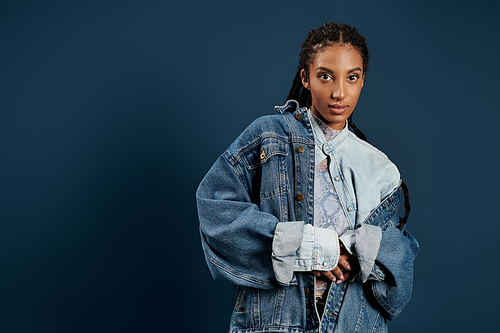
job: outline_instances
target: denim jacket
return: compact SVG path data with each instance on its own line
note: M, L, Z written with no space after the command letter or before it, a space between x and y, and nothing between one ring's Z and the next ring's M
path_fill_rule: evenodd
M406 230L399 231L399 172L384 154L346 130L341 132L331 144L322 146L323 151L332 159L330 174L350 226L354 230L377 230L382 234L374 265L370 265L369 276L340 284L331 283L323 316L319 318L315 305L315 277L308 272L293 272L297 250L303 239L303 231L306 226L313 225L315 139L306 108L298 108L296 101L289 101L282 107L277 107L278 115L261 117L252 123L218 159L202 181L197 191L197 198L202 244L208 266L214 278L229 281L239 286L238 293L231 320L230 332L383 332L387 330L386 319L391 320L398 315L411 296L413 280L413 262L419 250L418 243ZM357 253L362 267L362 253Z

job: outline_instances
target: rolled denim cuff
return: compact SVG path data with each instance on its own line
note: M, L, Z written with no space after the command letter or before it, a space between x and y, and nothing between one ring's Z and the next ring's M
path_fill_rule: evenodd
M382 237L382 231L380 227L371 225L364 224L360 228L356 229L355 242L355 250L360 266L360 278L362 282L366 282L372 271L376 258L378 254Z
M296 259L294 265L294 271L311 271L315 270L322 271L329 271L336 267L338 263L339 253L339 246L338 235L334 230L314 227L308 223L303 229L303 236L301 244L296 253Z
M294 265L296 252L301 243L303 236L304 223L300 221L295 222L281 222L276 225L272 246L272 264L276 279L280 285L288 286L293 279Z
M342 234L339 238L348 252L352 255L355 255L356 232L356 231L357 230L348 230Z

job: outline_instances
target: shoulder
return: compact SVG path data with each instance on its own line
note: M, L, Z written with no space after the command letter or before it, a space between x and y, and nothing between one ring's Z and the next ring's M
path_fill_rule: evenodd
M306 128L307 124L302 117L302 115L307 112L305 108L300 108L297 102L293 100L289 100L282 106L275 106L274 109L277 113L272 115L268 115L262 116L253 121L242 133L236 141L241 138L245 139L258 138L273 136L278 136L286 138L295 137L295 136L300 137L308 136Z
M384 152L383 152L371 144L359 138L353 133L349 131L346 140L345 144L351 151L362 158L366 162L378 163L385 164L393 164Z
M247 133L253 135L261 135L265 133L281 133L286 134L290 132L290 128L286 119L286 114L276 114L272 115L268 115L262 116L256 119L244 130L242 134Z
M338 148L343 154L348 155L353 167L355 167L359 173L363 174L367 177L377 179L382 178L390 182L399 181L400 175L399 171L396 165L391 161L387 155L380 150L369 143L360 139L354 133L349 132L344 143Z
M399 186L401 175L396 165L390 160L386 154L372 145L360 139L354 133L349 132L343 144L339 146L339 152L342 160L341 163L345 176L355 181L356 195L360 204L359 209L360 214L364 214L370 212L378 203Z

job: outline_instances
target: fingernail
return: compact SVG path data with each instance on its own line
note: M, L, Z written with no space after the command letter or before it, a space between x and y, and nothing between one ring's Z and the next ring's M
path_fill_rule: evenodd
M351 270L351 267L348 265L346 269L349 271Z

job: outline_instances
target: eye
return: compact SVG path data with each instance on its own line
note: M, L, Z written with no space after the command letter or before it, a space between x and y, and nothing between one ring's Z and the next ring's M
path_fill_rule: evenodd
M346 79L351 82L355 82L359 79L358 75L351 75Z
M318 77L320 80L326 81L333 80L332 76L330 74L322 73L324 74L319 74Z

